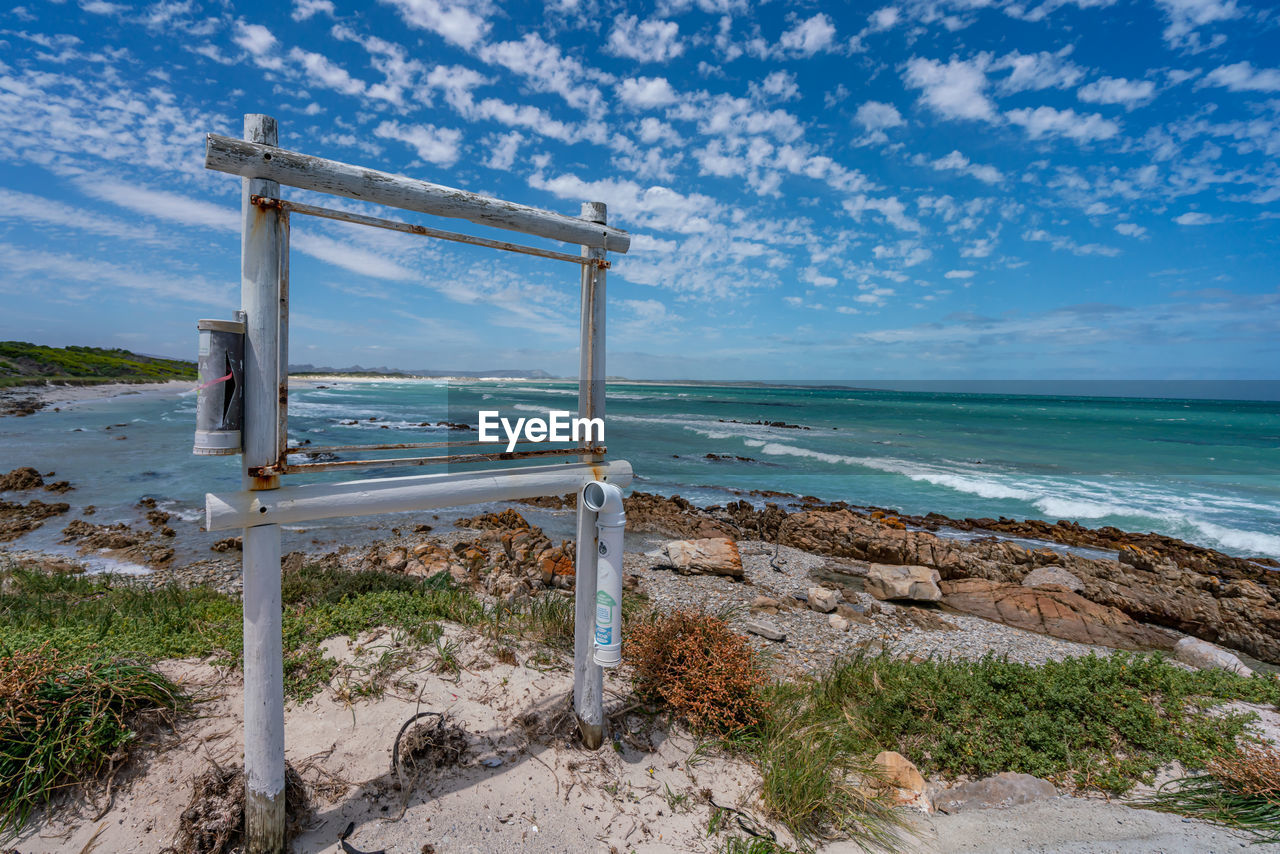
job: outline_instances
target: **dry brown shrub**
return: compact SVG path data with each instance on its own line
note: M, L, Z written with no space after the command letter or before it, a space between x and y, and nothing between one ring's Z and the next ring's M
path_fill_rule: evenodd
M763 709L760 691L768 679L756 655L744 637L734 632L722 618L696 611L674 611L632 628L625 646L627 658L633 668L637 693L644 699L662 701L677 715L695 728L725 732L758 723Z
M1222 781L1232 790L1242 795L1265 797L1274 802L1280 802L1280 752L1277 748L1248 745L1241 747L1237 753L1216 759L1209 764L1209 772Z
M171 846L165 850L166 854L229 854L243 850L245 815L245 775L241 766L220 766L215 764L194 780L192 796L189 806L181 815L177 834ZM285 793L286 807L286 840L299 834L311 816L312 809L306 785L291 764L287 764Z

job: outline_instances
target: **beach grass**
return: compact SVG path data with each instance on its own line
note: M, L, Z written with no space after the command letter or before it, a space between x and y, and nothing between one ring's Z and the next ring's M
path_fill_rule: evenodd
M0 655L0 835L13 834L23 826L33 810L49 801L60 791L106 776L126 758L148 716L175 715L188 707L189 700L172 681L145 664L104 657L75 662L48 643L30 649Z
M1207 820L1230 827L1247 835L1256 843L1280 843L1280 750L1274 747L1244 746L1236 754L1214 759L1203 774L1170 781L1141 804L1151 809Z

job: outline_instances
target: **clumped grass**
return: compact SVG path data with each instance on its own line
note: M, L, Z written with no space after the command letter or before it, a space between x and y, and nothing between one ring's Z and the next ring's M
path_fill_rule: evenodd
M16 832L26 821L32 810L50 800L58 791L95 777L108 765L127 757L127 748L138 739L138 723L148 713L176 713L187 707L188 700L173 682L145 665L102 657L74 664L56 649L46 644L32 649L0 656L0 834Z
M841 733L833 747L840 752L870 754L889 748L909 757L926 774L985 776L1007 770L1026 773L1071 786L1120 794L1139 781L1150 782L1156 768L1176 760L1193 769L1234 751L1237 740L1247 739L1253 714L1203 712L1230 699L1280 704L1280 683L1270 677L1244 677L1222 671L1185 671L1156 656L1116 653L1107 657L1090 656L1031 666L992 657L973 662L955 660L914 663L882 657L859 657L842 663L817 682L775 686L768 701L774 716L789 718L793 727Z
M1213 760L1207 765L1207 774L1170 781L1142 805L1152 809L1204 819L1247 833L1255 843L1280 843L1280 751L1273 747L1244 746L1236 753Z

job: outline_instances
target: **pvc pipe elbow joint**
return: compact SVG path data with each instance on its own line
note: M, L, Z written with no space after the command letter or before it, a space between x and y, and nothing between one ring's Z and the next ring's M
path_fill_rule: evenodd
M583 500L587 508L597 513L597 526L602 527L625 527L625 514L621 489L613 484L600 481L592 481L585 486L582 493Z

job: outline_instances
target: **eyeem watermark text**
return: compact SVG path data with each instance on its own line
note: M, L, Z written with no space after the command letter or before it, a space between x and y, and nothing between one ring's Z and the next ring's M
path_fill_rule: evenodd
M566 410L549 410L547 419L537 418L519 418L513 423L495 410L479 410L479 441L484 442L498 442L502 439L497 432L500 426L505 435L507 452L513 452L520 442L571 442L604 443L604 421L600 418L581 418Z

